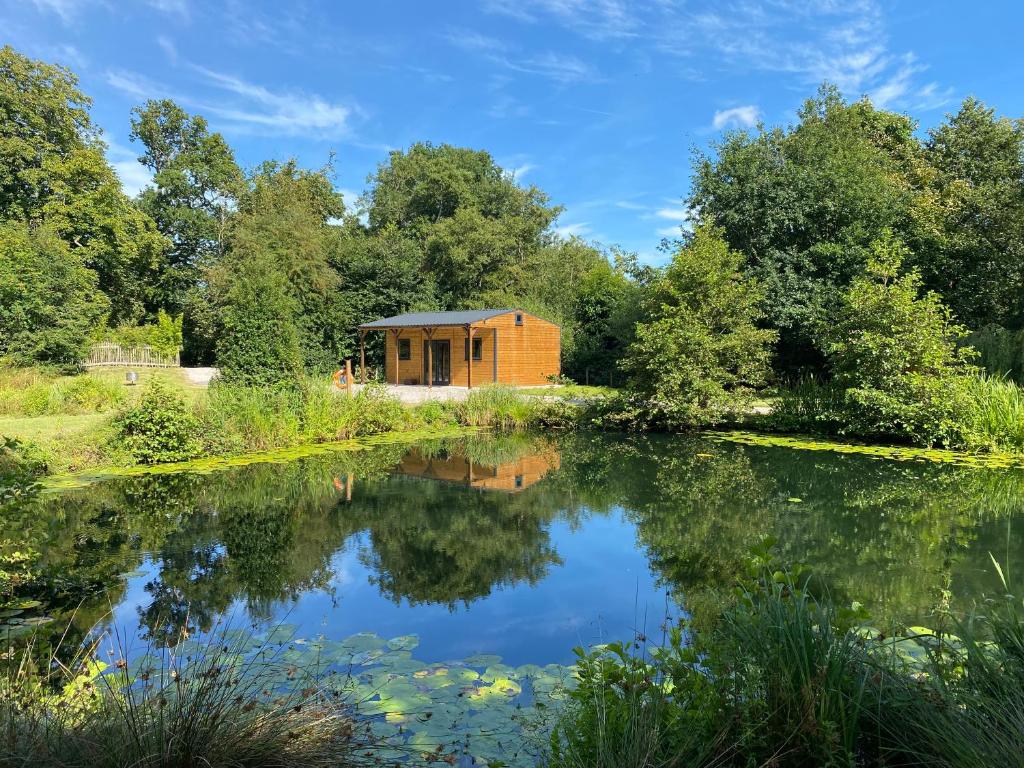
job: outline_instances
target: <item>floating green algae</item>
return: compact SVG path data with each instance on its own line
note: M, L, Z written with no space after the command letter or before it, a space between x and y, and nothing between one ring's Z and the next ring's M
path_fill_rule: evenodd
M984 468L1024 468L1024 454L978 454L938 449L870 445L822 440L806 437L764 434L736 431L708 431L703 433L714 440L752 446L780 447L808 451L827 451L837 453L865 455L873 458L909 462L946 464Z
M41 481L43 492L57 492L86 487L95 483L116 478L181 473L207 474L252 464L287 463L298 459L339 452L361 451L379 446L409 444L425 440L458 437L479 433L482 428L470 427L451 427L442 429L395 432L340 441L309 444L229 456L215 456L183 462L122 467L95 468L75 473L45 477Z

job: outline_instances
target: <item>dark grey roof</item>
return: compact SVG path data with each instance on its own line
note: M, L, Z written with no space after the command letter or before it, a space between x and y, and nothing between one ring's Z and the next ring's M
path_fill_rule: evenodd
M361 324L358 328L365 329L403 327L461 326L486 320L490 318L520 310L507 309L490 309L455 311L421 312L404 314Z

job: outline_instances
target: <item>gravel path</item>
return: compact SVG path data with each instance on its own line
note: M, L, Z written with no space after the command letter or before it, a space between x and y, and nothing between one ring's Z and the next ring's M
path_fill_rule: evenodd
M205 386L217 375L218 369L214 367L197 367L187 368L181 368L185 376L189 383L196 385Z

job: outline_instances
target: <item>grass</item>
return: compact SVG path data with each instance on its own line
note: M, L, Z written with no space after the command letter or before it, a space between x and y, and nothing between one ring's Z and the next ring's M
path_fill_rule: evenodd
M983 376L974 380L969 389L969 395L973 403L972 414L973 421L972 430L974 434L972 440L977 444L1004 451L1024 452L1024 390L1017 384L1004 377Z
M340 768L368 762L356 756L372 752L366 729L357 727L344 700L321 688L313 675L284 662L281 647L262 644L244 633L233 633L219 626L201 643L192 643L188 656L175 651L188 638L186 633L168 648L151 643L143 656L145 666L129 665L127 647L120 637L100 636L68 661L55 652L46 659L37 658L33 644L5 655L5 674L0 682L0 734L4 744L4 765L46 768L190 768L197 766L264 768Z

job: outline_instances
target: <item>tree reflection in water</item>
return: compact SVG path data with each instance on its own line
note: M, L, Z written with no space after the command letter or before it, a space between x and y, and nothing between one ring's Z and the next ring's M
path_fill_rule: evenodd
M636 538L662 582L690 609L699 611L729 587L752 545L768 535L776 536L783 559L808 563L817 573L816 587L843 601L855 599L870 605L879 617L915 619L948 597L961 607L996 586L989 551L1015 576L1024 546L1011 527L1024 509L1024 475L1018 471L879 461L868 457L727 444L700 437L577 434L559 436L497 435L421 443L409 451L395 445L319 456L284 464L252 465L210 474L162 474L112 481L74 492L41 497L33 514L19 518L20 534L40 552L41 596L63 627L72 613L79 634L125 597L123 574L145 567L149 573L137 609L145 634L168 643L186 622L203 629L239 604L257 621L313 591L336 589L332 558L346 546L354 547L372 582L389 601L441 605L455 610L503 589L537 584L563 563L551 531L556 520L572 532L594 515L624 514L623 535ZM609 562L605 578L620 578Z

